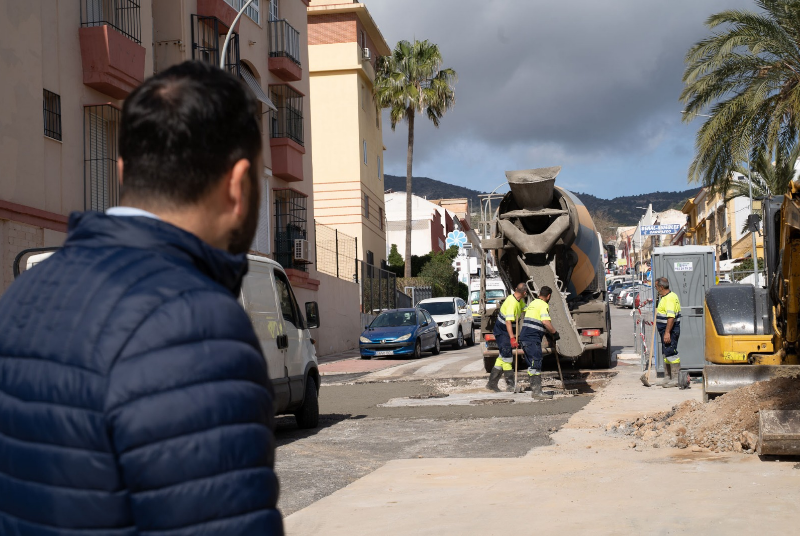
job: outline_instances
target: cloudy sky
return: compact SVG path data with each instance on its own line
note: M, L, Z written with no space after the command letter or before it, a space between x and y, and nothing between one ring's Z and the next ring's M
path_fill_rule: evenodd
M750 0L364 0L391 48L400 39L427 39L440 45L446 65L458 71L457 106L447 114L438 130L428 120L416 122L414 174L486 191L504 182L504 170L563 165L558 182L568 188L606 198L662 190L688 189L687 174L699 119L688 125L681 122L679 95L683 86L684 56L691 45L709 33L704 23L708 15L726 9L756 9ZM404 122L393 133L384 114L385 173L405 176L407 129Z

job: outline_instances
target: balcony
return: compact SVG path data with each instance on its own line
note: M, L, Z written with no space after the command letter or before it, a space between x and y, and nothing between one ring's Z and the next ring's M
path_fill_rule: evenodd
M197 0L197 14L202 17L213 18L217 19L224 33L226 33L235 19L238 12L229 3L224 0ZM233 30L238 33L239 29L239 22Z
M144 81L144 74L146 50L141 45L141 21L139 0L81 0L81 26L79 34L84 84L116 99L123 99L136 87Z
M269 22L270 45L269 58L268 62L270 71L282 79L288 81L299 81L302 77L302 68L300 58L300 43L299 32L295 29L285 20L274 20Z
M270 111L270 139L273 175L288 181L300 181L304 180L303 167L304 144L303 111L303 96L288 85L276 85L270 87L270 97L277 109Z

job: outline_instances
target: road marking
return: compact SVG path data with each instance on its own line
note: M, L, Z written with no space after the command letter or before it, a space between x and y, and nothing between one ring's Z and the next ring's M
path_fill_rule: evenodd
M413 375L425 375L437 372L446 366L466 359L471 359L472 356L463 354L445 358L419 368Z
M463 367L459 372L462 373L481 371L484 370L484 363L483 359L480 359Z

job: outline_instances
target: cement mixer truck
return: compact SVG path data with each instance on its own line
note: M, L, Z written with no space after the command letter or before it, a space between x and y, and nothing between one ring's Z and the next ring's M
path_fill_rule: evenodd
M561 167L505 172L511 190L501 200L490 226L491 238L482 240L482 248L494 252L500 274L509 289L522 282L526 283L531 297L544 285L554 290L549 306L552 322L560 335L556 348L559 358L568 359L581 368L609 368L611 363L610 334L610 313L606 298L605 275L602 252L597 232L588 210L574 194L554 184ZM488 373L499 353L491 335L497 311L483 314L481 325L485 365ZM545 338L542 345L545 357L554 353Z

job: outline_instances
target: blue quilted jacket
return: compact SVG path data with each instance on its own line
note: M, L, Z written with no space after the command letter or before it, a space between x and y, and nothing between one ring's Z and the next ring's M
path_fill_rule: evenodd
M246 259L212 248L194 236L162 221L140 217L114 217L96 213L73 214L66 245L49 259L23 274L0 298L0 534L49 536L206 535L282 535L282 519L276 507L278 484L274 470L273 393L260 347L248 318L235 299L247 268Z

